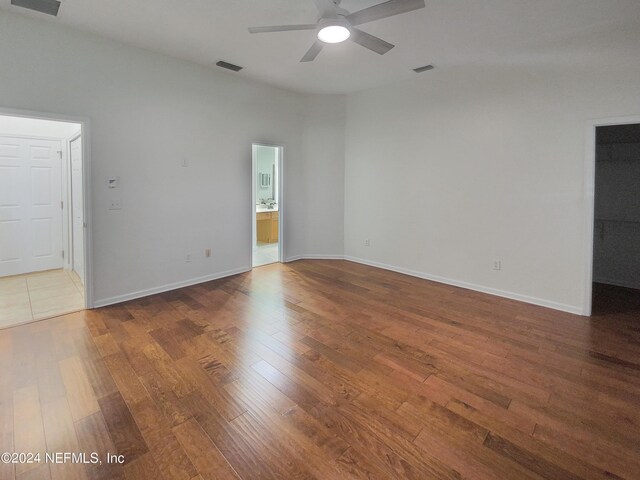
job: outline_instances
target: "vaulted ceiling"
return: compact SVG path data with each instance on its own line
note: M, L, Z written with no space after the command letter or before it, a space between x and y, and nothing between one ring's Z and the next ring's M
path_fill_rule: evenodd
M213 67L216 61L223 60L246 67L239 75L297 91L316 93L349 93L415 77L414 68L433 63L439 70L464 65L510 65L544 69L562 65L586 66L614 61L637 61L640 48L640 0L427 0L425 9L363 25L361 29L397 45L383 57L350 42L326 47L313 63L299 63L300 59L316 38L314 31L305 31L249 35L248 26L315 23L318 16L313 0L63 0L58 18L11 6L10 0L0 0L0 10L11 11L104 36L128 44ZM350 12L379 3L383 0L343 0L341 6Z

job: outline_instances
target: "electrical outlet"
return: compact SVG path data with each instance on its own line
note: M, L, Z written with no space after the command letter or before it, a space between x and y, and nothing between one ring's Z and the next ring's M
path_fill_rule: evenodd
M118 200L111 200L109 204L109 210L121 210L122 208L122 204L121 200L117 199Z
M211 256L211 249L206 249L205 252L205 256L206 258L210 258Z
M370 245L370 241L369 239L365 239L364 242L364 246L369 247Z
M187 253L185 256L185 261L186 263L190 263L191 261L191 253Z
M498 271L500 271L502 268L501 260L493 260L493 270Z

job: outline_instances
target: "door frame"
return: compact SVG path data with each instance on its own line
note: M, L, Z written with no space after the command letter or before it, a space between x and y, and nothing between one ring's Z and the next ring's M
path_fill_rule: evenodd
M596 131L598 127L634 124L640 124L640 115L632 115L634 116L611 117L588 120L586 128L586 145L584 189L585 207L585 248L586 254L584 279L585 277L583 306L581 315L588 316L592 315L593 275L594 237L595 219L595 184L596 162Z
M33 119L46 120L76 123L81 125L80 133L83 139L83 207L85 214L84 244L85 286L85 309L93 308L94 303L92 231L93 232L91 209L91 161L90 136L91 132L90 119L86 117L68 115L11 108L0 106L0 115L29 118Z
M285 145L266 142L253 142L251 150L251 219L252 223L251 230L251 268L254 268L253 263L253 249L257 242L256 221L256 178L257 174L256 155L256 146L269 147L278 149L278 176L277 181L278 193L277 198L279 218L278 219L278 263L284 263L284 233L284 209L284 186L285 182L284 169L284 155Z
M74 246L73 235L74 231L73 220L73 192L72 169L71 148L71 144L78 139L84 143L84 139L81 130L72 136L67 141L67 152L68 182L67 190L68 194L67 205L68 203L68 222L69 226L68 231L69 241L68 243L69 253L68 257L69 261L69 270L74 272L74 261L75 257L74 252ZM83 264L83 282L86 282L86 269L84 263ZM86 223L85 220L86 216L83 210L83 227ZM83 257L84 255L85 246L83 245ZM82 178L83 184L84 182L84 178Z

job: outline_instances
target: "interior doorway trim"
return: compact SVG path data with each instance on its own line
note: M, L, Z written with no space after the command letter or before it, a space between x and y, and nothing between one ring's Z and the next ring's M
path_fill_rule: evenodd
M632 116L612 117L597 119L592 119L587 122L586 131L586 152L585 163L584 194L586 206L585 211L585 244L586 246L584 298L582 311L584 316L591 316L592 311L593 279L594 230L595 224L594 220L595 210L595 182L596 160L596 131L598 127L633 124L640 124L640 115Z
M86 117L75 116L10 108L0 106L0 115L29 118L35 119L76 123L81 125L81 133L83 140L82 150L83 156L83 204L85 215L86 226L83 233L84 237L85 293L85 309L93 308L94 302L93 279L92 226L91 191L91 179L90 120Z
M265 142L253 142L251 152L251 217L252 221L251 232L251 267L253 268L253 249L257 239L256 224L256 175L257 171L256 158L256 147L266 147L277 148L278 154L278 200L277 198L279 215L278 222L278 258L280 263L284 262L285 256L284 224L286 220L285 197L285 189L284 156L285 146L281 144Z

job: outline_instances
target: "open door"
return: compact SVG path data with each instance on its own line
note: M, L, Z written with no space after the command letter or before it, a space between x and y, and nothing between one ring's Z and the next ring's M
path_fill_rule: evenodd
M83 180L82 137L79 135L70 141L70 182L71 204L71 233L72 269L78 276L80 281L84 286L85 280L84 255L84 227L85 223L84 218L83 195Z

